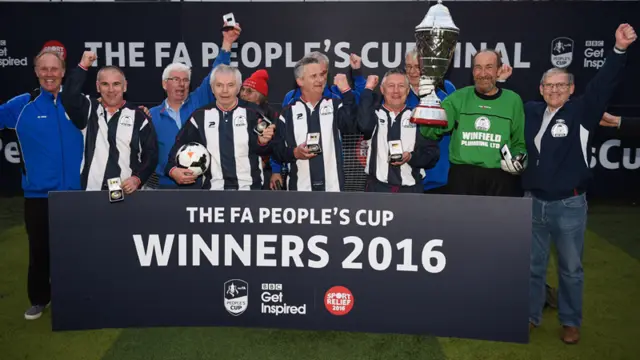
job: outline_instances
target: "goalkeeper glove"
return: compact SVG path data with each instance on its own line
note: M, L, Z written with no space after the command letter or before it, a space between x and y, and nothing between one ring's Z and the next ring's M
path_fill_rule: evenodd
M527 165L527 153L521 153L511 159L505 159L503 155L501 162L501 169L506 172L515 175L521 174L525 169Z

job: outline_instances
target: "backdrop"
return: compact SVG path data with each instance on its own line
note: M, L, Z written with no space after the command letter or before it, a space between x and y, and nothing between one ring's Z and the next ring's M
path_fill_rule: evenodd
M351 51L362 56L364 74L376 73L381 76L387 68L402 66L405 51L414 45L414 29L434 2L274 3L226 3L0 3L0 71L3 85L0 89L0 103L36 87L32 58L46 43L60 47L66 53L69 66L75 66L86 48L98 51L98 66L113 64L123 67L129 82L127 100L152 107L162 101L161 72L171 61L183 61L193 67L193 85L199 84L218 53L222 38L220 28L223 13L233 12L244 30L232 52L232 65L238 65L245 78L258 68L267 68L271 77L269 97L272 103L279 104L293 83L293 65L306 51L321 50L331 58L332 74L348 70L348 56ZM459 87L471 84L471 56L479 49L492 46L503 52L503 60L514 68L513 75L505 86L518 92L525 101L539 98L538 85L541 74L551 66L564 66L576 74L578 95L602 64L607 53L614 46L614 33L618 23L629 22L639 29L640 2L608 2L605 7L599 2L447 2L455 23L462 30L448 77ZM640 180L640 163L639 142L632 140L619 140L615 131L603 129L593 141L591 164L596 172L590 194L599 197L639 198L640 190L631 186ZM640 45L634 44L629 52L628 74L611 105L611 113L640 116L638 93L633 86L640 77L640 62L632 60L640 57ZM0 184L4 195L20 191L19 154L12 131L3 131L0 140ZM86 91L95 93L95 87L88 82Z

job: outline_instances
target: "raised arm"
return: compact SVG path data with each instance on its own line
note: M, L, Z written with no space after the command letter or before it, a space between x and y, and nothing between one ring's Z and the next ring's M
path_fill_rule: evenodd
M357 112L357 126L359 132L363 133L365 140L371 139L378 123L378 119L375 111L373 91L377 85L378 81L378 77L375 75L370 75L367 79L365 88L361 94Z
M92 104L90 99L82 94L82 90L88 69L97 58L96 54L91 51L85 51L80 62L77 67L70 71L64 86L63 90L60 94L63 106L70 119L76 127L81 130L85 129L92 110Z
M603 66L589 82L584 93L583 99L585 106L585 113L580 119L583 126L588 129L592 129L598 125L614 93L616 88L623 78L627 55L626 54L627 49L637 38L635 31L629 24L621 24L617 29L615 35L616 42L613 50L607 57Z
M355 96L348 83L346 75L342 74L337 74L334 78L334 83L342 94L343 98L341 102L334 99L334 108L337 112L336 117L338 128L342 134L357 133L357 124L356 120L357 112L357 106L355 102ZM336 107L336 103L338 103Z
M355 54L351 54L350 57L351 74L353 82L354 88L353 90L356 104L359 104L361 99L361 95L365 89L367 84L367 80L362 74L361 63L362 65L361 57Z
M223 42L220 51L213 64L210 71L197 88L192 92L192 96L194 96L201 100L200 103L205 104L212 102L214 99L210 84L210 80L211 74L216 67L221 64L230 65L230 59L232 44L237 41L241 31L240 25L238 23L234 29L221 32L223 35Z

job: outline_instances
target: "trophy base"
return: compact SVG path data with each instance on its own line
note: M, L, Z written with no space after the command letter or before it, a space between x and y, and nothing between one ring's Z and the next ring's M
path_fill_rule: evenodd
M419 105L413 110L410 122L415 124L422 125L437 127L448 127L448 122L446 113L444 109L438 106Z

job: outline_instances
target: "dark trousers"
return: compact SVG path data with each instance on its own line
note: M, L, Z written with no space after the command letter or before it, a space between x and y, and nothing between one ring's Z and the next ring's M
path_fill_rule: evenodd
M451 164L448 180L447 191L450 194L465 195L490 196L523 197L524 193L520 184L520 177L508 173L500 169L491 169L470 165L465 165Z
M29 242L28 292L28 296L32 305L45 305L49 303L51 298L50 275L49 236L48 198L25 198L24 215L25 225Z
M418 183L413 186L400 186L390 185L386 183L381 182L372 176L368 176L365 189L365 192L377 192L400 193L422 193L422 184Z

